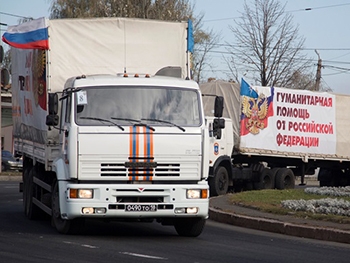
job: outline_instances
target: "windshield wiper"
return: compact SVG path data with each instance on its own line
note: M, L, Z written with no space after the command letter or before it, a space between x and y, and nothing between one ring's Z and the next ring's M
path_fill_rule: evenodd
M179 125L178 125L175 123L169 121L158 119L153 119L143 118L140 120L148 121L152 121L162 123L168 124L170 125L178 128L184 132L185 132L185 129Z
M128 118L113 117L110 118L113 119L118 120L129 121L130 123L139 122L137 123L142 122L140 120Z
M123 132L124 130L124 128L120 125L116 123L106 119L95 117L79 117L79 119L83 119L94 120L104 122L110 123L116 126L122 130Z
M110 119L121 120L128 121L134 125L132 126L144 126L148 128L153 131L155 131L155 128L146 124L141 122L141 120L134 119L128 118L110 117L112 118Z

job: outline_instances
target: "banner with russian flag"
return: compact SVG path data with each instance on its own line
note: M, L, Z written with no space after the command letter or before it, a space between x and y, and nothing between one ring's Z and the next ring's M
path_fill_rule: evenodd
M4 33L2 37L3 42L4 42L11 46L16 48L27 49L49 49L48 36L48 28L46 19L43 17L38 19L32 20L19 25L13 26L9 26L7 32Z
M293 153L305 155L306 154L331 155L336 154L339 141L337 137L336 112L336 96L330 93L274 87L246 86L243 83L241 92L240 149L245 152L267 150L271 153Z

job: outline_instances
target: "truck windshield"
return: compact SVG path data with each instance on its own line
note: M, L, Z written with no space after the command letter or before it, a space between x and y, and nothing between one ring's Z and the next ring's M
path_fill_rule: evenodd
M168 87L134 87L126 86L111 87L86 87L74 93L76 111L75 120L78 125L87 126L100 126L146 124L152 126L175 126L177 127L200 126L201 122L199 97L199 93L195 91L180 88Z

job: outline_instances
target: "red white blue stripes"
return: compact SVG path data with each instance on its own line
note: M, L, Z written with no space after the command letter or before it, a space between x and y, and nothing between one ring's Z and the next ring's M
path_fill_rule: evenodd
M139 164L134 167L129 167L129 181L136 181L140 180L145 181L149 181L153 179L153 168L145 164L152 162L154 158L153 145L153 131L146 127L132 126L130 127L129 150L129 158L130 162Z
M7 32L3 33L2 40L11 46L16 48L27 49L49 49L48 36L48 31L47 22L45 18L39 18L19 25L13 26L9 26Z

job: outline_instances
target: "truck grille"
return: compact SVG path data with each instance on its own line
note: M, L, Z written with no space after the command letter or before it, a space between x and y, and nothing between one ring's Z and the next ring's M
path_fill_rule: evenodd
M144 162L126 162L124 163L101 163L100 168L101 176L105 177L112 176L119 176L123 177L128 176L152 176L150 177L157 176L176 176L176 177L180 176L180 164L176 163L166 163Z

